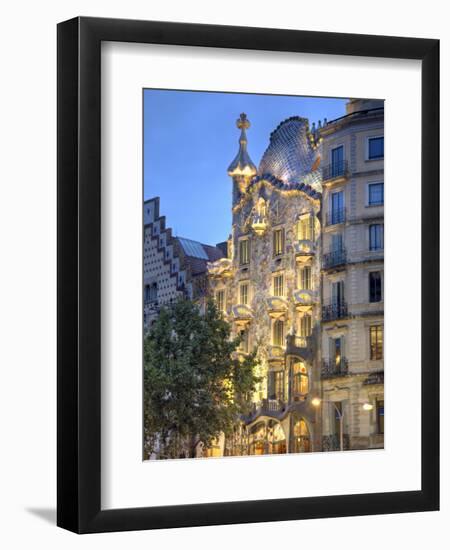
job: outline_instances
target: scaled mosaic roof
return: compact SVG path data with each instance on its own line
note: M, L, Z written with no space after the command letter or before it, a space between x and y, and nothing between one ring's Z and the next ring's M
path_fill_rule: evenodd
M308 120L301 117L295 116L285 120L271 133L269 145L264 154L260 163L258 171L258 175L271 174L286 184L295 183L304 183L321 192L321 177L320 170L311 171L318 155L311 142Z

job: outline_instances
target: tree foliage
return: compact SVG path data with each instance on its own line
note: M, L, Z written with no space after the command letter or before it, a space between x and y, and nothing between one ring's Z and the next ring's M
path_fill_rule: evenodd
M238 359L234 353L239 345L240 339L230 339L230 326L223 318L212 301L207 302L204 314L200 312L198 306L188 300L182 299L160 310L158 318L151 328L144 341L144 459L156 452L158 458L177 458L183 456L195 456L195 448L200 441L207 446L222 433L230 434L241 414L247 414L249 408L249 396L253 391L258 380L254 373L255 354Z

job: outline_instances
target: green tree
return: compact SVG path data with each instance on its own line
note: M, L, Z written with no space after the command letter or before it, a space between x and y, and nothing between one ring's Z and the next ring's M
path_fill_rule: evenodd
M182 299L161 310L157 319L144 340L144 454L146 459L157 449L159 458L178 458L186 452L193 458L197 444L201 441L207 446L222 433L229 434L239 420L239 415L249 413L249 397L259 379L254 375L255 355L251 354L241 359L236 358L234 353L240 342L239 338L230 339L230 326L223 318L212 301L208 302L204 313L191 301Z

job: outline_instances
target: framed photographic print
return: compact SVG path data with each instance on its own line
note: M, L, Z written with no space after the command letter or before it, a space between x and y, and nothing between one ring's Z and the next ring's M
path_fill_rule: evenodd
M439 42L435 40L80 17L58 25L58 525L79 533L437 510L439 503Z

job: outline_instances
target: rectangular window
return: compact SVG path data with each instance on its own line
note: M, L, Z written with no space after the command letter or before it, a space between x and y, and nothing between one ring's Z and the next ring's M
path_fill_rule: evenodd
M340 146L331 150L331 176L334 177L340 176L344 174L344 146Z
M369 138L368 143L368 159L372 160L375 159L380 159L384 158L384 136L379 137Z
M284 228L279 228L281 229L275 229L273 232L273 255L276 256L282 255L284 252Z
M368 203L370 206L383 205L384 203L384 183L374 183L368 185Z
M284 295L284 276L282 275L275 275L273 279L273 295L276 296L283 297Z
M333 226L333 224L343 223L345 220L344 197L344 192L342 191L332 193L331 198L331 203L330 222Z
M382 287L381 272L377 271L378 272L369 272L369 301L372 303L380 302L382 299Z
M283 346L284 344L284 322L280 320L276 320L274 323L273 328L273 345L278 346Z
M344 281L333 282L331 287L332 293L332 305L335 307L340 307L344 302Z
M157 301L157 284L155 281L154 283L145 285L144 294L144 299L145 303L152 303Z
M311 290L312 286L311 273L311 267L309 266L305 266L301 268L300 267L299 276L299 287L303 290Z
M378 434L384 434L384 400L377 400L376 405L377 430Z
M244 305L248 305L248 290L249 286L248 283L242 283L240 286L240 304Z
M216 298L216 304L217 308L220 312L224 312L225 308L225 291L223 290L220 290L215 293Z
M309 240L314 241L314 216L309 215L307 216L303 216L297 223L297 240Z
M335 253L339 253L343 251L343 236L341 233L337 233L332 235L331 247L331 251Z
M370 326L370 360L381 360L383 357L383 326Z
M244 239L239 241L239 261L240 265L245 265L249 264L250 260L250 243L248 239Z
M269 371L268 390L268 398L273 399L284 400L284 371Z
M372 251L376 250L380 250L384 248L384 233L382 224L373 224L369 226L369 249Z
M239 335L241 339L239 347L240 351L245 352L243 353L248 353L249 345L249 335L248 330L242 329L239 333Z
M312 318L310 314L305 314L304 316L300 318L300 336L305 337L311 336L312 330Z
M342 355L342 338L335 338L333 341L333 354L332 358L333 362L336 367L340 367L341 363Z
M334 422L334 431L335 435L339 436L341 427L340 426L342 419L342 402L333 402Z

